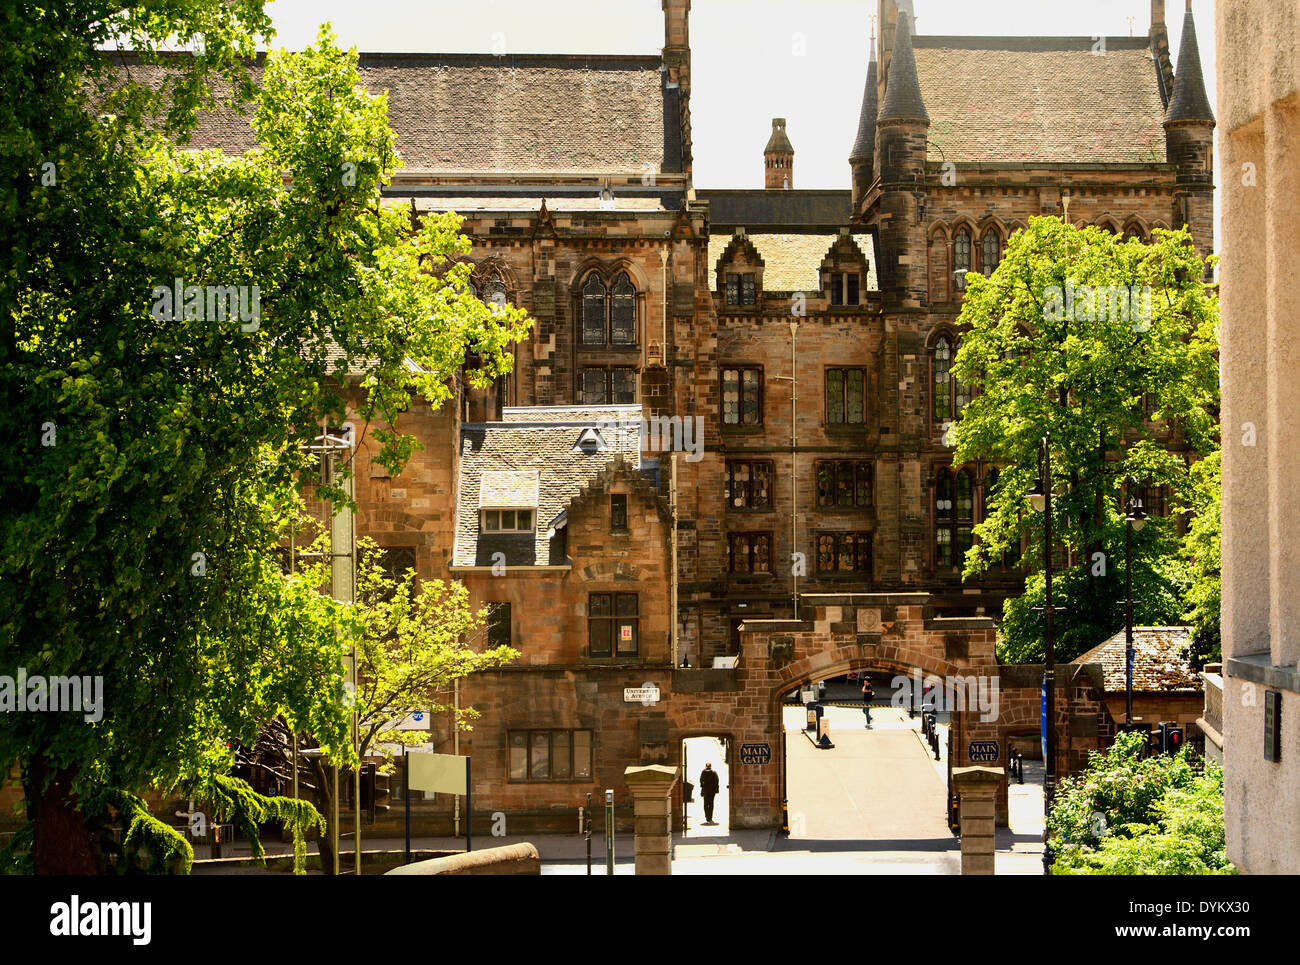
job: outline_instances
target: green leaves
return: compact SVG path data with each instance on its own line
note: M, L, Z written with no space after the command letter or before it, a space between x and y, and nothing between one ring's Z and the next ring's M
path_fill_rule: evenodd
M312 473L303 445L348 416L385 423L380 459L396 473L416 446L395 424L418 390L435 406L448 398L471 350L470 380L478 384L509 370L510 348L530 326L521 310L494 311L470 295L457 261L469 251L455 216L429 218L413 232L409 209L381 204L380 191L398 163L384 99L361 88L354 53L339 50L327 30L307 52L271 54L251 116L258 147L237 158L177 147L202 105L253 98L245 63L270 27L259 0L166 0L112 11L72 0L56 9L29 6L0 14L0 229L7 242L0 254L0 399L14 442L0 449L0 471L11 483L0 516L0 669L104 677L104 717L93 725L71 715L2 715L0 758L55 760L83 800L109 789L140 790L202 780L230 768L232 743L251 743L267 720L282 716L341 760L351 754L342 696L342 654L359 616L322 595L318 584L280 572L278 553ZM138 61L165 65L161 85L145 85L118 59L95 48L116 36L137 50ZM255 285L260 313L255 327L211 306L228 286L249 304ZM155 288L180 280L200 294L170 313L155 311ZM203 35L203 52L193 57L161 53L169 38ZM362 387L359 414L348 412L348 382ZM41 164L54 162L57 182L41 184ZM57 443L42 444L46 423L57 426Z
M1098 644L1121 625L1124 502L1131 489L1167 487L1172 496L1169 522L1153 521L1135 545L1134 593L1150 619L1176 620L1181 612L1179 576L1159 559L1174 560L1171 519L1186 504L1193 488L1188 466L1217 447L1218 382L1216 352L1217 301L1202 285L1203 267L1186 232L1157 231L1151 244L1124 240L1097 228L1079 229L1053 218L1036 218L1013 238L992 277L971 274L959 324L967 327L952 370L974 393L953 430L954 464L990 459L1003 468L986 519L974 528L979 544L967 555L966 576L981 572L1004 551L1026 542L1025 565L1030 574L1025 599L1008 603L1003 652L1007 659L1042 659L1041 621L1029 608L1042 602L1043 519L1030 509L1026 495L1039 470L1041 440L1051 433L1054 551L1071 553L1075 561L1054 589L1080 602L1058 618L1056 629L1071 654ZM1091 574L1097 552L1106 556L1106 578Z
M1120 734L1106 755L1093 754L1083 774L1063 780L1047 822L1057 854L1052 874L1235 874L1235 870L1226 858L1223 806L1223 773L1216 763L1205 761L1200 769L1194 766L1187 746L1176 757L1162 754L1143 758L1146 735L1138 733Z

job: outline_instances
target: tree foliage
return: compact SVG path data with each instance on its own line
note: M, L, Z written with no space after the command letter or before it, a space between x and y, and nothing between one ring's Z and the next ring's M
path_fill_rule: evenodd
M1201 283L1204 267L1185 232L1157 231L1149 244L1043 217L1014 235L991 278L971 272L959 324L966 329L952 369L974 394L952 431L955 464L990 459L1002 468L984 520L974 527L977 542L966 557L965 576L978 574L1024 538L1029 591L1011 605L1003 630L1005 654L1015 659L1041 659L1041 617L1031 611L1044 567L1043 518L1032 510L1026 497L1040 470L1040 441L1050 433L1053 547L1081 561L1073 571L1055 574L1072 607L1056 618L1056 628L1071 654L1094 646L1122 626L1124 592L1123 499L1130 477L1140 486L1169 486L1177 506L1191 499L1190 464L1216 447L1218 386L1216 352L1217 301ZM1134 541L1134 591L1140 619L1176 620L1182 609L1177 572L1164 561L1176 553L1172 519L1152 519ZM1104 576L1093 575L1097 553L1104 554ZM1111 291L1136 298L1110 299Z
M245 61L270 30L260 0L173 0L116 7L73 1L0 11L0 172L0 400L12 435L0 455L7 491L0 517L0 672L103 677L103 717L91 723L75 712L0 716L0 759L20 762L36 871L88 871L109 865L92 828L117 813L95 802L148 788L201 790L231 767L231 743L252 740L265 721L279 717L314 735L333 758L350 755L341 662L346 639L358 629L348 613L303 579L281 574L276 550L301 499L305 443L345 416L344 382L358 373L365 394L360 417L382 421L380 461L396 473L416 446L396 425L415 392L435 405L447 399L472 350L468 380L482 386L509 368L508 346L528 331L522 311L484 306L466 289L468 245L454 216L428 218L413 231L409 211L382 204L380 193L398 162L384 100L361 87L354 51L340 51L326 30L307 52L269 54L251 118L258 146L240 157L182 149L201 106L253 95ZM152 87L99 47L116 39L166 68L164 84ZM252 321L211 310L211 287L256 291L261 309ZM163 305L158 294L176 280L201 288L200 301ZM167 43L200 39L199 55L164 56Z
M1175 756L1161 754L1143 757L1147 741L1145 733L1121 733L1106 754L1092 754L1085 772L1062 781L1048 821L1056 856L1052 874L1235 874L1235 870L1226 857L1223 803L1223 772L1216 763L1205 761L1200 769L1195 765L1191 746L1186 746Z
M417 581L414 568L391 574L383 551L369 538L359 539L355 603L349 607L355 626L357 685L351 702L358 721L358 756L373 756L395 745L425 743L429 730L399 730L395 725L418 711L433 717L452 713L454 726L468 730L478 714L471 706L457 706L450 701L453 682L476 672L502 666L518 657L518 652L507 646L488 646L485 627L486 611L474 612L470 607L465 584L435 580ZM241 763L271 775L282 787L293 778L293 730L280 719L263 728L255 744L240 752ZM316 757L299 777L301 792L312 797L325 815L331 814L332 784L323 762ZM328 581L329 562L324 560L305 566L301 572L305 582L322 584ZM328 857L328 816L321 824L321 855ZM327 534L311 545L313 553L328 549Z
M1222 652L1220 627L1222 554L1221 549L1221 492L1222 478L1221 451L1216 451L1192 468L1193 486L1191 504L1194 514L1183 542L1183 551L1186 562L1186 577L1189 583L1187 599L1190 608L1186 616L1192 627L1191 650L1194 661L1199 664L1220 660Z

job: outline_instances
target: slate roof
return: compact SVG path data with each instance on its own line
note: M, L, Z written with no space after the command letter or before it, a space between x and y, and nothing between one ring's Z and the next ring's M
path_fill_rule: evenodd
M783 190L753 189L697 189L697 198L709 203L710 228L729 232L740 226L754 231L763 228L819 228L835 231L847 224L852 215L851 191L795 189Z
M746 238L755 248L764 262L763 277L763 290L778 292L816 292L821 290L820 268L823 262L840 235L836 233L746 233ZM733 238L733 234L716 233L709 236L709 263L712 271L717 271L719 261ZM871 245L865 236L861 236L851 241L862 252L868 263L867 277L864 281L863 291L874 291L878 289L875 266L871 259Z
M1183 120L1214 121L1214 116L1206 93L1192 11L1189 5L1184 17L1177 71L1166 117L1170 121Z
M597 211L602 210L648 212L660 212L668 210L659 197L637 197L621 196L616 193L611 202L602 202L599 197L532 197L520 196L500 197L478 196L416 197L416 211L454 211L458 212L479 211L519 211L538 212L544 199L550 212Z
M397 136L397 147L406 167L443 173L496 172L597 174L604 173L644 173L647 164L659 173L681 172L678 90L663 87L660 57L538 55L416 54L360 53L358 72L370 93L388 92L389 123ZM241 153L255 145L248 117L222 110L203 113L191 146ZM140 63L132 54L109 54L122 60L135 79L155 86L161 82L164 67ZM263 57L250 69L254 79L260 81Z
M1199 676L1190 669L1187 657L1190 640L1190 628L1176 626L1134 627L1134 691L1146 693L1167 692L1201 692L1202 686ZM1077 664L1099 663L1103 666L1104 688L1107 693L1124 692L1126 687L1125 660L1125 631L1121 630L1108 640L1072 661Z
M884 101L880 109L879 119L904 119L927 120L928 116L919 84L912 42L911 17L900 9L898 17L887 81Z
M1159 93L1156 67L1146 38L1106 38L1106 55L1094 56L1092 38L985 37L922 36L912 38L918 79L929 118L930 161L1005 163L1013 162L1080 163L1165 163L1164 106Z
M503 421L462 425L455 544L452 566L492 566L494 553L502 552L507 566L561 565L566 561L553 552L547 529L582 490L621 456L631 467L639 465L641 406L637 405L571 407L507 407L503 412ZM527 474L535 480L536 530L531 534L480 534L479 508L485 481L488 489L497 491L508 481L514 486ZM587 428L599 428L607 446L602 450L574 449L581 434Z
M539 471L535 469L525 470L485 470L480 474L479 506L489 508L537 508L539 492Z
M849 156L851 161L868 158L874 155L874 142L876 127L876 118L878 110L878 65L875 53L874 40L871 45L868 69L865 85L857 135Z

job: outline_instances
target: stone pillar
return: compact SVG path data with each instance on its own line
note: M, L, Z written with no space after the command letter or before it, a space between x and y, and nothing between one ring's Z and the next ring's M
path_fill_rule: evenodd
M639 875L671 875L672 842L671 837L671 794L677 780L677 768L666 765L628 766L625 771L625 781L632 791L634 800L635 873Z
M997 791L1004 781L1004 768L998 767L969 766L953 768L952 778L960 798L961 847L961 874L966 875L991 875L995 873L995 816Z

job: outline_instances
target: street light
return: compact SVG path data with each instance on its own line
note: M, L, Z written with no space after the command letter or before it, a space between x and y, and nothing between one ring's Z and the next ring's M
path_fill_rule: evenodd
M1131 577L1132 533L1141 530L1145 523L1146 518L1141 499L1134 495L1135 480L1130 477L1128 489L1126 523L1126 717L1126 726L1131 727L1133 723L1133 675L1135 656L1133 637L1133 612Z
M1045 720L1043 739L1044 773L1044 795L1046 808L1050 810L1054 795L1053 779L1054 761L1054 649L1052 586L1051 488L1050 430L1042 439L1040 451L1040 473L1028 495L1033 510L1044 512L1045 612L1045 632L1044 708Z

